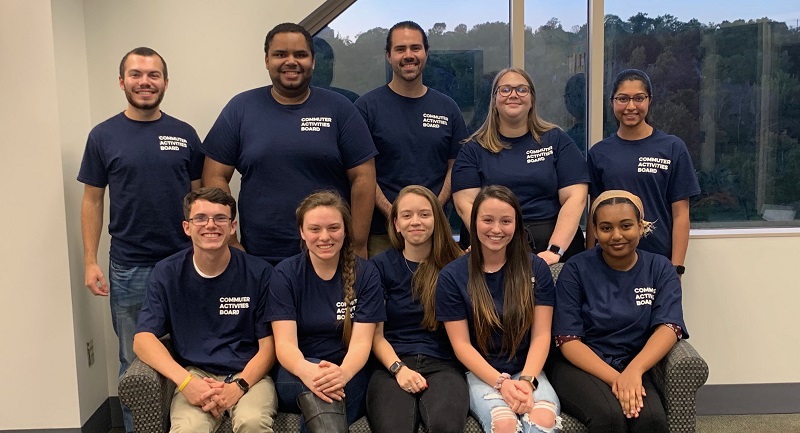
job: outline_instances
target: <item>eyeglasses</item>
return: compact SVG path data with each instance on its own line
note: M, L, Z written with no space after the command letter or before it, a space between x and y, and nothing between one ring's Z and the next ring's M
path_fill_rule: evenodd
M496 92L503 97L507 97L511 95L512 91L516 93L518 97L522 97L526 96L530 94L531 90L530 86L526 85L510 86L512 85L502 85L497 88Z
M650 97L650 95L642 94L638 94L633 96L625 95L620 95L610 98L620 105L627 105L631 100L637 105L641 104Z
M196 226L203 226L207 225L210 220L214 221L215 225L220 226L225 226L229 224L232 218L226 215L221 214L210 217L204 214L199 214L187 220L191 222Z

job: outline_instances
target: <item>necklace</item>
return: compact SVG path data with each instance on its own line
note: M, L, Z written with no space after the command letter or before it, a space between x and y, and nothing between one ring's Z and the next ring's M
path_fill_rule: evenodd
M404 257L404 262L407 268L412 275L413 275L414 271L411 268L409 264L409 260Z

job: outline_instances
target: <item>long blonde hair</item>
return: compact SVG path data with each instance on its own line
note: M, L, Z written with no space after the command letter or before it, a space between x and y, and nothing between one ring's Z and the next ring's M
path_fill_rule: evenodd
M469 259L467 291L473 305L476 341L480 350L485 353L493 330L499 329L504 333L501 351L509 353L509 359L513 358L522 340L533 324L534 298L532 287L531 255L518 200L506 186L492 185L482 189L475 198L470 219L470 238L472 249ZM503 304L503 317L499 317L487 285L484 269L484 260L481 246L477 233L477 217L480 206L486 200L492 198L499 200L512 206L515 213L515 229L511 240L506 247L506 261L504 273Z
M435 292L439 271L445 266L463 253L453 239L447 219L437 198L428 188L418 185L409 185L402 189L393 203L387 223L388 234L392 247L399 251L403 251L405 247L405 240L401 234L395 230L394 224L398 216L399 201L408 194L415 194L426 199L431 206L434 219L434 227L431 239L431 250L429 256L421 262L412 277L412 297L423 306L423 318L421 324L423 328L432 331L437 330L438 324L435 318Z
M342 281L345 310L343 322L343 340L348 346L352 332L352 319L350 315L350 304L355 297L355 276L356 256L354 252L352 237L353 232L351 215L348 205L337 192L329 190L315 192L306 197L300 204L296 210L297 227L302 231L305 214L316 207L330 207L339 211L343 220L345 234L339 256L339 264L342 274ZM301 241L302 250L307 250L305 243Z
M530 96L531 100L531 108L528 113L528 128L536 142L540 143L542 134L552 129L559 128L554 124L546 121L539 117L536 106L536 92L531 78L523 69L514 67L504 69L497 73L492 84L488 113L485 122L471 135L461 142L464 143L474 140L484 148L493 153L498 153L503 149L509 148L509 145L501 140L499 134L500 119L496 104L498 83L505 74L512 72L521 75L526 81L531 90Z

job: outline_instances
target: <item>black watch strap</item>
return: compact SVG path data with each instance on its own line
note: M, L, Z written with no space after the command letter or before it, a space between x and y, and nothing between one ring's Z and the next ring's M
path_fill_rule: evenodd
M678 275L682 275L684 274L686 270L685 266L681 265L675 265L675 269Z
M250 386L246 380L242 378L238 378L232 381L237 384L244 393L248 393Z
M407 365L403 362L398 360L393 363L389 368L389 369L392 374L392 375L396 376L401 368Z

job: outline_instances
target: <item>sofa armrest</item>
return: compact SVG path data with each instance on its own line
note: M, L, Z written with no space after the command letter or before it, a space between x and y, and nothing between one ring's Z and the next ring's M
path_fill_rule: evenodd
M130 409L134 418L135 432L140 433L162 433L168 431L169 411L171 401L175 388L175 384L161 375L137 357L119 381L119 400Z
M679 340L664 359L653 368L653 377L656 387L661 390L665 408L671 432L694 432L696 421L696 392L706 382L709 372L708 366L706 362L687 340Z

